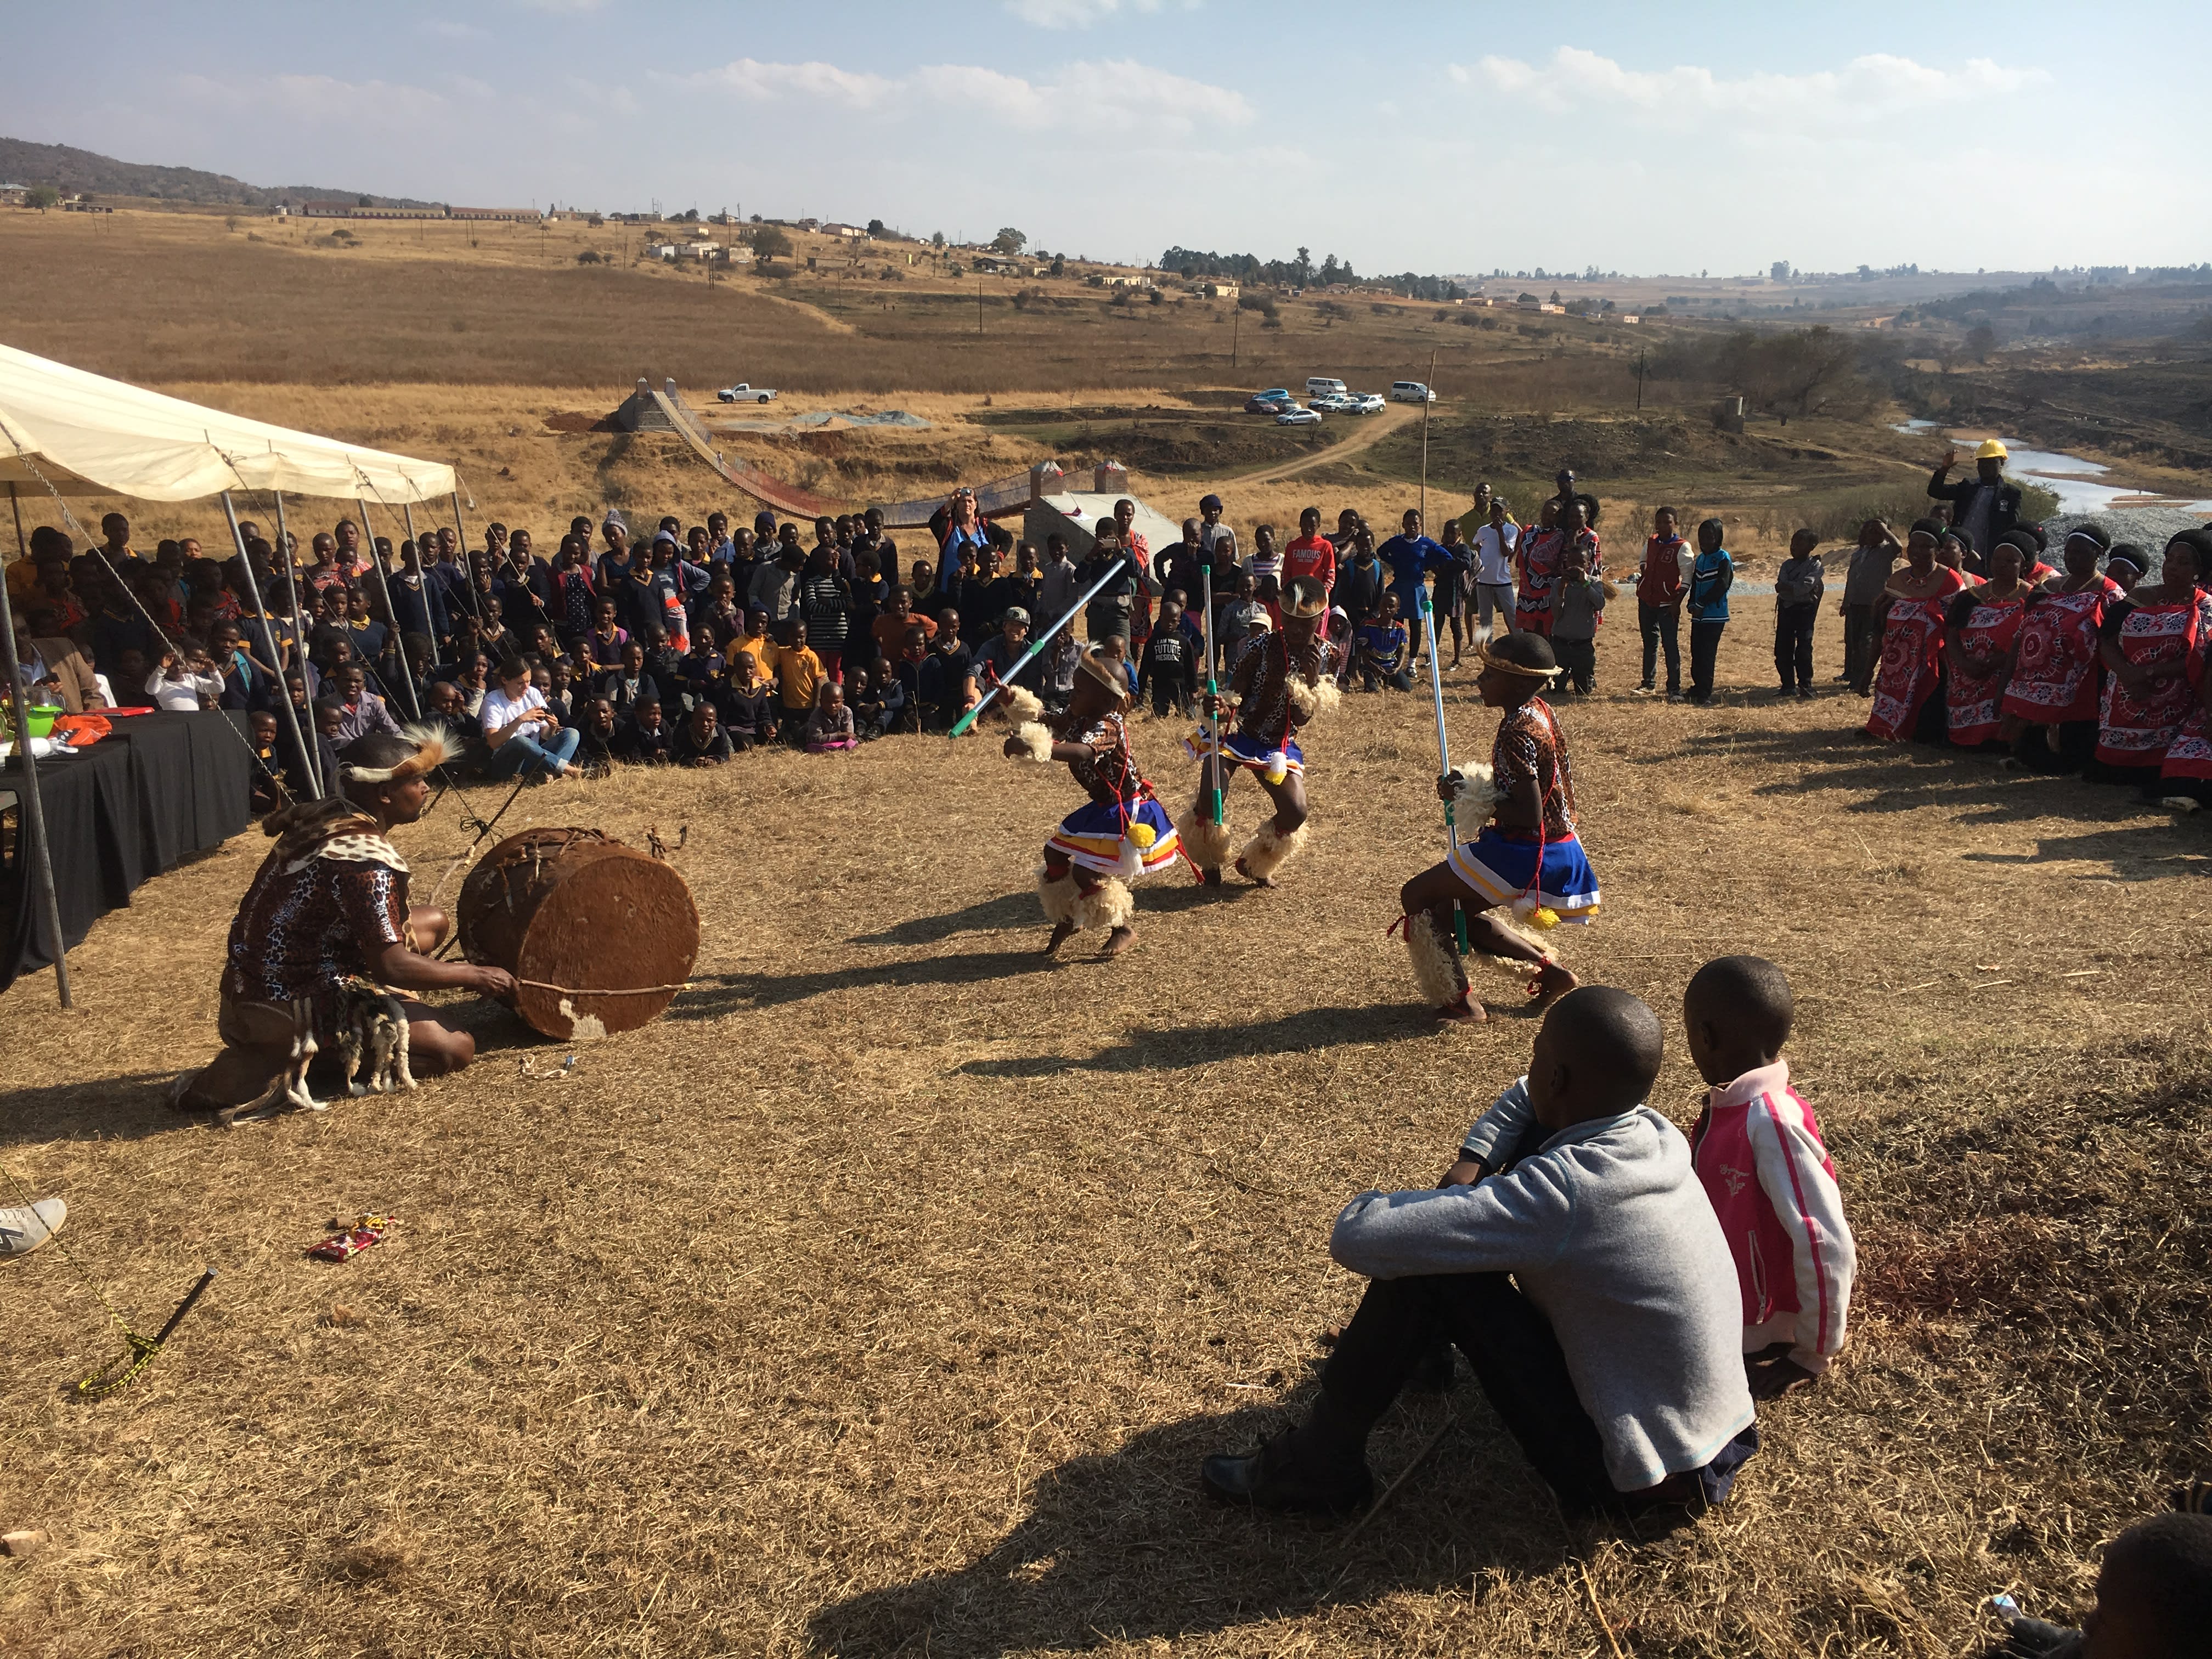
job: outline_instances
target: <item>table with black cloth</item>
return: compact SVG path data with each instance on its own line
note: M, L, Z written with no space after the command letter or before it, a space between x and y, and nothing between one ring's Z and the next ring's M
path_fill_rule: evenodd
M81 943L100 915L128 904L130 894L143 883L248 827L253 766L246 715L222 711L112 716L111 734L71 757L40 759L37 769L64 939L70 948ZM42 940L33 877L37 854L29 815L18 804L17 843L0 870L0 988L54 960ZM21 796L26 778L19 761L0 765L0 793Z

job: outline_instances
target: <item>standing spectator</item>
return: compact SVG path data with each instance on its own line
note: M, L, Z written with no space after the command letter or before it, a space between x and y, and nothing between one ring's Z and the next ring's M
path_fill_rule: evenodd
M971 655L960 636L960 620L957 612L949 608L941 611L933 648L928 648L915 673L916 703L926 731L948 731L975 702L978 696ZM908 649L914 644L915 630L908 630ZM1110 526L1110 520L1100 520L1101 526Z
M1450 668L1457 668L1462 661L1467 599L1473 572L1473 549L1463 539L1460 520L1448 517L1442 529L1441 546L1452 561L1452 568L1439 572L1435 585L1436 609L1449 623L1454 652Z
M1509 635L1514 628L1514 563L1520 541L1520 527L1512 521L1507 504L1503 498L1491 498L1486 506L1487 521L1479 527L1474 541L1475 577L1476 641L1480 645L1492 638L1495 625ZM1477 499L1479 507L1490 494L1487 483L1478 486Z
M1698 553L1693 563L1686 605L1691 617L1692 688L1688 700L1699 705L1710 702L1713 688L1715 665L1721 637L1729 619L1729 592L1734 580L1733 560L1723 547L1724 526L1719 518L1708 518L1698 526Z
M1811 529L1801 529L1793 535L1789 557L1778 567L1776 586L1776 631L1773 658L1780 683L1779 695L1810 701L1812 695L1814 628L1824 587L1824 562L1814 550L1820 538Z
M1041 574L1038 615L1055 623L1067 615L1082 590L1077 564L1070 558L1066 537L1056 532L1048 535L1045 558ZM888 646L886 654L896 654Z
M1321 514L1317 507L1309 507L1300 511L1299 534L1284 548L1277 574L1279 587L1304 576L1320 583L1325 594L1332 593L1336 583L1340 556L1352 546L1352 534L1358 530L1357 515L1347 509L1344 517L1351 521L1349 531L1341 543L1320 535ZM1255 568L1253 573L1255 583L1265 572Z
M1695 560L1679 533L1677 508L1662 506L1655 512L1652 534L1648 538L1637 582L1639 628L1643 647L1642 678L1637 691L1646 695L1656 690L1657 659L1663 647L1667 672L1666 697L1679 701L1681 690L1679 622L1686 585L1686 567Z
M1090 641L1098 644L1115 635L1128 641L1132 633L1132 616L1136 585L1127 562L1120 527L1113 518L1096 520L1093 549L1078 572L1079 591L1087 591L1104 578L1105 585L1091 599L1086 610L1085 624Z
M1876 610L1888 584L1896 562L1905 551L1887 524L1876 517L1863 521L1847 569L1843 599L1844 641L1844 673L1840 677L1856 695L1869 697L1880 655L1881 628Z
M820 658L808 647L807 631L803 619L796 614L785 620L774 659L773 672L778 683L779 724L788 729L794 741L802 740L805 726L826 677Z
M771 623L779 626L791 614L796 586L805 559L798 544L794 532L766 552L757 565L746 599L748 606L766 610Z
M988 544L988 532L978 510L974 491L964 486L955 490L947 503L947 518L939 544L939 559L933 580L933 592L943 602L956 600L964 558L979 558Z
M1562 555L1562 567L1554 595L1552 640L1558 665L1575 694L1588 696L1594 690L1595 665L1595 639L1606 601L1616 590L1589 566L1589 550L1581 540L1570 540ZM1577 501L1574 511L1578 514L1582 506Z
M1199 504L1201 522L1200 544L1210 552L1221 536L1229 532L1228 526L1223 522L1224 503L1218 495L1209 494L1202 497Z
M1154 574L1163 592L1179 589L1187 595L1201 592L1202 572L1210 566L1209 549L1202 541L1204 527L1200 520L1193 518L1182 521L1181 542L1160 551L1154 558Z
M1198 660L1203 651L1203 645L1194 646L1189 631L1183 624L1183 607L1175 597L1163 600L1158 625L1153 631L1139 661L1138 681L1139 699L1149 686L1154 714L1160 717L1173 712L1188 715L1198 685Z
M1993 547L1997 538L2017 527L2022 492L2002 475L2008 452L2003 443L1994 438L1983 441L1977 452L1975 477L1950 483L1947 475L1959 463L1956 448L1948 448L1933 472L1926 493L1929 499L1949 503L1953 525L1968 534L1967 547L1982 550Z
M1362 526L1347 548L1343 564L1340 567L1336 589L1337 606L1344 611L1350 624L1354 629L1378 613L1388 574L1375 548L1371 534Z
M825 678L833 683L842 683L842 664L854 605L850 584L836 570L837 548L833 541L819 544L811 554L798 586L795 610L805 620L807 639L819 660Z
M1455 560L1442 545L1425 534L1420 513L1409 507L1401 517L1401 532L1383 544L1377 552L1392 574L1389 592L1396 598L1400 612L1410 619L1419 617L1426 595L1428 574L1434 571L1440 584L1450 579L1459 568ZM1412 648L1417 662L1422 652L1421 640L1416 637Z

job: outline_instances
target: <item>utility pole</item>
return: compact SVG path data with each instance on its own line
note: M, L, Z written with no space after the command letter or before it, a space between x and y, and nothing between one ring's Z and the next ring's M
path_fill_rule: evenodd
M1232 309L1232 369L1237 366L1238 357L1238 345L1241 331L1241 296L1240 301Z
M1638 386L1636 409L1640 411L1642 405L1642 400L1648 356L1648 349L1640 350L1637 373Z
M979 337L983 332L983 284L980 275L977 279L977 319Z

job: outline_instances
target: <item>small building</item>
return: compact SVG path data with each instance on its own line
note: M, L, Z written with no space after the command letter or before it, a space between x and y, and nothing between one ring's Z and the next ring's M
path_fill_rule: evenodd
M866 234L864 228L848 224L830 222L825 222L819 227L821 234L836 236L849 240L860 240L866 238Z
M1203 297L1235 301L1240 297L1241 285L1235 282L1207 282L1200 284L1199 291Z
M1619 313L1612 320L1626 325L1638 325L1641 321L1641 313Z

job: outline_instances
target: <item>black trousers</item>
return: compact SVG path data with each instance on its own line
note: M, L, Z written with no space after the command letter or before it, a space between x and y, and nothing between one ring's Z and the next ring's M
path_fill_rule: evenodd
M1322 1374L1323 1392L1352 1425L1364 1432L1383 1415L1425 1355L1440 1341L1449 1340L1465 1354L1495 1412L1567 1510L1588 1512L1619 1498L1604 1467L1602 1441L1581 1403L1549 1321L1503 1273L1424 1276L1370 1282L1354 1317L1340 1336Z
M1847 605L1843 607L1844 653L1844 676L1853 691L1863 694L1869 688L1880 659L1880 629L1875 622L1875 607L1870 605Z
M1721 638L1727 623L1725 620L1692 621L1691 629L1692 689L1690 694L1692 700L1702 702L1709 699L1712 690L1717 655Z
M1680 612L1679 605L1656 606L1638 601L1638 617L1643 644L1642 685L1648 689L1654 688L1658 654L1663 646L1668 673L1666 690L1678 693L1681 682L1679 627Z
M1774 661L1783 690L1812 686L1814 626L1818 608L1818 602L1808 605L1777 605Z
M1153 711L1156 716L1164 717L1171 712L1189 713L1190 702L1184 687L1163 678L1155 678L1150 687Z
M1576 692L1586 695L1593 690L1595 667L1595 644L1593 639L1562 639L1554 635L1553 643L1556 659L1561 668L1567 672L1570 683Z

